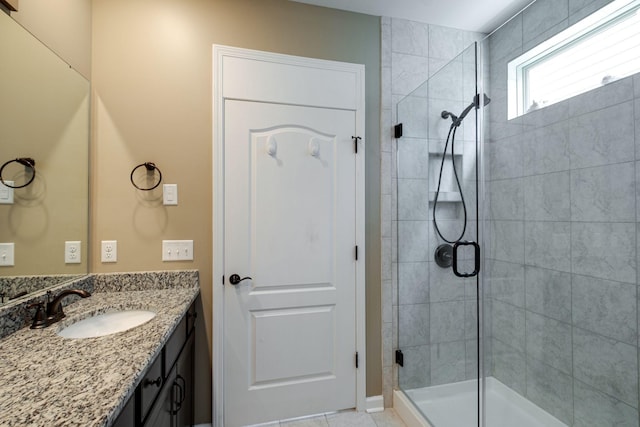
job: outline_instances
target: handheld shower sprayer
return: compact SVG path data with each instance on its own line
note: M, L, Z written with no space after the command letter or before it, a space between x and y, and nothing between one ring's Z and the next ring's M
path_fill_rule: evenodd
M452 122L449 129L442 157L432 213L435 230L441 239L449 244L454 244L462 239L466 231L467 223L467 210L461 183L458 174L455 161L455 152L454 148L456 132L464 119L472 110L480 108L480 95L476 94L473 99L472 103L465 108L459 116L445 110L441 112L441 118L446 119L451 118ZM436 208L438 203L445 160L449 142L451 142L451 159L454 176L459 193L462 205L464 218L462 230L459 237L450 240L443 236L438 226L436 215ZM436 252L435 258L439 265L443 267L447 267L451 265L450 258L450 246L446 245L441 245ZM488 105L491 100L486 94L483 94L483 106Z
M450 112L445 110L441 112L441 117L445 119L452 118L452 126L459 127L462 122L471 110L475 108L479 108L480 104L480 98L479 94L476 94L471 104L466 107L459 116L457 116ZM487 106L492 100L485 94L483 94L483 106Z

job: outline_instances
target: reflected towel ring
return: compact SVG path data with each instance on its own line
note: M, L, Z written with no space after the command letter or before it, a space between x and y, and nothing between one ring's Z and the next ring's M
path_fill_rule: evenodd
M146 162L136 166L132 171L130 177L131 182L134 187L142 191L149 191L154 189L159 186L162 180L162 174L159 168L152 162ZM144 166L148 172L157 171L159 176L158 182L154 186L147 188L142 188L137 185L134 181L133 177L135 172L139 168Z
M26 187L34 181L36 174L35 164L35 160L31 158L25 158L18 158L5 162L0 168L0 181L4 186L15 189ZM4 171L5 167L14 162L16 162L26 167L31 168L32 172L31 178L25 184L18 186L14 186L6 183L2 175L3 170Z

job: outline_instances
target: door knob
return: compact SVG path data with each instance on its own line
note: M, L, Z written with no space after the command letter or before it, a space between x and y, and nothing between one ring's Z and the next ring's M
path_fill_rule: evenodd
M246 277L242 278L237 274L232 274L229 278L229 280L232 285L236 285L240 283L241 281L246 280L252 280L252 278L250 277Z

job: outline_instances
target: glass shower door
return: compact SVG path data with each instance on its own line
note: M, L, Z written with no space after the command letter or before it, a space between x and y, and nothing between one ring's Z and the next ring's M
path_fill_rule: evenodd
M473 44L429 78L426 82L397 104L397 123L402 124L402 130L396 127L397 167L397 336L398 386L413 402L433 427L479 426L480 412L478 317L480 253L478 245L478 203L479 115L488 98L477 95L477 44Z

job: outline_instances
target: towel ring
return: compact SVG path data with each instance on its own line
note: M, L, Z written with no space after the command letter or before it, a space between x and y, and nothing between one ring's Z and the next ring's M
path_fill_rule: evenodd
M5 162L0 168L0 182L5 186L10 188L17 189L25 187L32 183L34 181L36 174L35 164L35 160L31 158L25 158L18 158ZM31 178L25 184L17 186L12 186L14 185L7 184L2 176L3 170L4 172L5 167L14 162L16 162L26 167L31 168L32 172Z
M159 186L162 180L162 174L159 168L152 162L146 162L136 166L132 171L130 177L131 182L134 187L142 191L149 191L154 189ZM139 168L144 166L148 172L157 171L159 176L158 182L154 186L147 188L142 188L137 185L134 181L133 177L135 172Z

